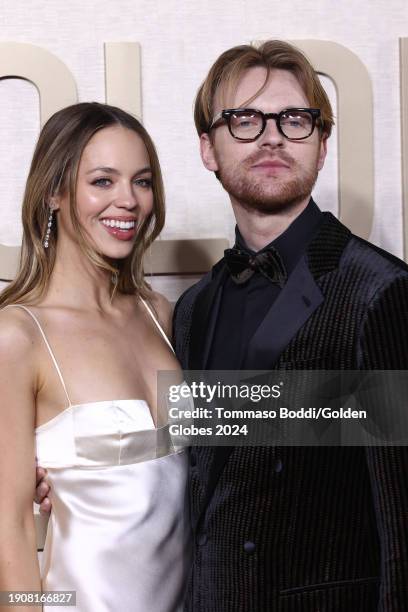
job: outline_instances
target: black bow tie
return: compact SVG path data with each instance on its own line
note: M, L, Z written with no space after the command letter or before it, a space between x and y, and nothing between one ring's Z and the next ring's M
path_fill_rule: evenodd
M266 250L254 255L252 255L235 247L224 251L224 258L232 279L237 284L244 284L257 270L272 282L277 284L282 288L287 279L287 273L283 262L277 250L271 246Z

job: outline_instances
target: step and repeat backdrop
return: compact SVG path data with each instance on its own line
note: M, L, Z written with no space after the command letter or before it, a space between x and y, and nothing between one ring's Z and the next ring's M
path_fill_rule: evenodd
M202 167L193 119L193 101L198 87L218 54L231 46L274 38L289 40L303 49L317 68L335 109L336 127L329 143L329 153L313 196L323 210L330 210L356 232L399 257L408 257L408 3L404 0L373 0L367 4L356 0L327 0L275 2L268 0L209 0L205 2L190 0L54 0L45 4L42 0L1 0L0 15L0 288L15 275L21 238L21 200L32 153L41 126L54 111L77 101L105 101L122 107L140 117L156 143L163 169L167 198L167 221L162 235L146 258L146 274L172 301L216 261L234 237L234 221L227 196L214 176ZM38 543L41 550L46 521L37 516Z
M234 221L227 196L213 175L202 167L192 113L195 92L218 54L231 46L273 38L289 40L304 50L318 70L335 108L336 128L330 140L328 157L313 195L322 209L332 211L357 233L400 257L407 257L408 243L407 184L408 142L408 3L404 0L374 0L368 4L351 0L302 2L272 3L268 0L242 1L118 0L114 3L103 0L56 0L46 5L39 0L2 1L0 11L0 168L1 186L0 211L0 279L2 285L14 276L21 236L20 212L23 189L35 142L42 123L57 109L77 101L104 101L121 106L140 117L156 143L163 169L167 198L167 223L157 245L146 261L146 272L172 300L217 259L234 235Z

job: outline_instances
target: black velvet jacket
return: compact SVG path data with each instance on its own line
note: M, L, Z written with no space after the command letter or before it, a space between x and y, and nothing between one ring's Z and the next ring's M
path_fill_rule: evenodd
M195 552L186 601L187 612L371 612L375 611L402 612L408 609L408 447L279 447L211 448L195 447L190 451L192 520L195 534ZM247 367L255 369L267 359L272 369L408 369L408 266L396 258L355 236L329 213L324 213L325 220L248 345ZM176 305L174 320L176 354L185 369L204 369L209 355L226 270L222 260L200 282L185 292Z

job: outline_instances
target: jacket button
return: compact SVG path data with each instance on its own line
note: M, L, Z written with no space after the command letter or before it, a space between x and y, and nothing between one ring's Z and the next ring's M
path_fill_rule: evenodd
M246 553L251 554L255 552L256 548L256 546L254 542L248 541L244 543L244 550Z
M281 459L278 459L275 463L275 468L274 466L275 472L277 472L278 473L282 471L283 465Z
M198 536L197 540L197 544L200 546L206 545L208 538L206 533L202 533Z

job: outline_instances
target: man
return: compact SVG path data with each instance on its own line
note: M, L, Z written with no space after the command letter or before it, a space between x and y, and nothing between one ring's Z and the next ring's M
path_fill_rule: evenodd
M268 41L256 49L250 46L238 46L223 53L211 68L196 98L195 118L204 166L217 176L229 196L237 220L236 245L200 282L188 290L176 304L174 323L176 352L184 368L192 370L217 369L408 369L408 267L393 256L356 237L329 213L321 213L311 198L312 187L324 162L333 119L329 101L311 65L297 49L280 41ZM186 604L187 612L354 611L400 611L408 609L408 448L376 447L266 447L214 448L196 447L191 449L191 498L195 551Z
M237 219L236 246L196 285L189 289L176 304L174 323L176 352L184 368L192 370L213 369L408 369L408 268L403 262L356 237L330 214L321 212L311 198L312 187L324 162L333 119L329 102L311 65L295 47L279 41L268 41L257 49L244 45L225 51L215 63L197 94L195 117L204 165L217 176L228 193ZM206 448L191 449L191 499L195 553L186 598L187 612L370 612L377 610L392 612L407 610L408 538L407 448L313 447L272 447Z

